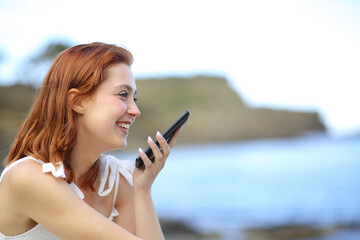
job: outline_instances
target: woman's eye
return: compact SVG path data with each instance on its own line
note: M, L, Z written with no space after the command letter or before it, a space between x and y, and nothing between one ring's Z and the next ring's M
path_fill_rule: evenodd
M138 101L138 98L135 98L133 99L135 103Z
M117 95L125 99L128 97L128 93L126 92L121 92L123 93L120 93Z

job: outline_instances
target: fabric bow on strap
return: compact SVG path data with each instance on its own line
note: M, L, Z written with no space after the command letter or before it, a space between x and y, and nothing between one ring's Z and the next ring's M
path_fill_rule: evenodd
M61 163L63 162L59 162L56 167L51 163L43 163L42 168L42 169L44 173L49 173L50 171L52 175L57 178L64 178L66 177L63 164ZM72 182L70 185L70 186L77 195L82 199L84 199L84 195L77 185L76 184Z
M57 168L51 163L45 163L42 165L42 169L44 173L46 173L51 172L53 176L57 178L59 177L63 178L67 177L65 175L63 164L61 162L56 165L58 165Z

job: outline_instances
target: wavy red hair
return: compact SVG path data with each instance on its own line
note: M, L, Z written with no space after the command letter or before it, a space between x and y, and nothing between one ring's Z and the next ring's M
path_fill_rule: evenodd
M32 156L45 162L50 162L56 165L61 161L65 169L66 179L69 183L73 181L73 175L70 162L70 154L76 143L77 136L76 119L77 115L72 109L73 103L81 98L93 96L97 88L104 80L104 71L110 66L116 63L124 63L131 67L133 60L133 56L127 49L115 45L102 43L92 43L74 46L61 52L54 61L45 78L39 93L27 118L21 126L5 162L8 165L17 160L26 156ZM95 163L82 180L81 187L90 187L94 192L94 184L99 172L99 160ZM77 88L78 94L70 101L68 101L68 91L73 88Z

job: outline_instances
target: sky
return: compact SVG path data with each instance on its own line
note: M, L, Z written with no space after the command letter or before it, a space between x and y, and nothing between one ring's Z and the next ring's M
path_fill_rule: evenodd
M360 113L357 108L360 101L359 87L360 77L360 2L355 0L223 0L219 1L205 0L184 0L180 1L158 0L104 0L100 1L80 0L64 0L60 1L44 0L0 0L0 80L2 84L11 84L19 70L20 66L39 51L51 40L61 39L72 44L99 42L113 43L124 46L132 52L135 58L133 70L136 77L187 76L202 74L209 74L227 77L229 83L250 106L303 111L317 111L331 136L340 137L360 132Z

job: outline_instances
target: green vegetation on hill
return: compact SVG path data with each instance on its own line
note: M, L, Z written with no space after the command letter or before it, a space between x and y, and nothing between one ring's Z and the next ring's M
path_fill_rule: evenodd
M202 142L245 140L264 138L290 137L300 135L307 131L323 131L324 127L320 121L316 113L310 113L249 108L228 85L226 79L217 77L199 76L190 78L143 79L137 81L138 95L138 105L142 113L131 128L128 140L128 149L134 149L145 146L147 136L154 136L156 131L163 131L181 114L186 110L192 112L179 140L179 144L186 144ZM32 104L36 93L35 89L29 86L16 85L8 87L0 87L0 157L4 158L19 126L24 119Z

